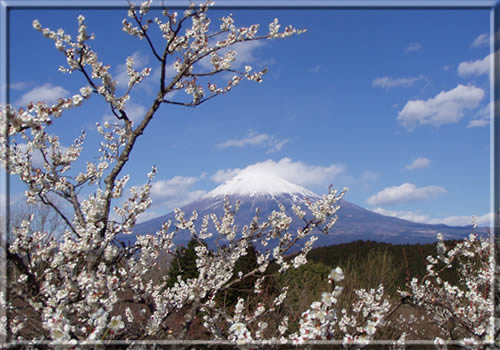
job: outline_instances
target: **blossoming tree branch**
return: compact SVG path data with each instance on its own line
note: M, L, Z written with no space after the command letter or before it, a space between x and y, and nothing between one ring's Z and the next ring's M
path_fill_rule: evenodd
M242 228L235 227L235 215L240 205L226 200L222 217L214 215L198 218L197 212L187 213L176 210L175 222L166 221L158 232L138 237L133 245L127 246L116 239L118 234L131 234L137 219L151 205L151 183L157 171L153 166L143 187L132 187L129 194L123 193L130 176L123 174L124 167L134 155L134 147L160 109L169 104L194 107L229 92L244 80L262 82L266 69L257 72L247 65L242 71L233 67L237 54L233 47L258 40L281 39L306 32L290 26L282 28L277 19L270 23L266 34L261 34L259 26L237 27L231 15L222 18L215 28L207 14L211 3L206 2L198 7L192 5L182 14L163 9L161 17L150 18L151 0L138 6L130 5L127 18L122 22L124 32L141 40L148 48L160 73L156 94L141 119L133 121L127 108L131 93L152 71L151 66L136 72L132 56L126 59L128 86L123 94L118 94L117 82L110 73L110 66L101 61L91 45L94 35L89 33L83 16L78 17L78 34L75 39L61 29L54 31L33 20L33 28L52 41L66 58L67 65L58 69L62 72L82 75L86 84L70 98L61 98L53 105L34 101L23 108L3 107L1 117L7 132L1 135L1 160L10 174L17 175L26 186L25 196L28 203L40 203L53 209L65 224L62 236L56 238L53 233L34 230L29 219L13 229L11 239L5 242L8 264L13 267L8 286L8 295L2 295L1 302L9 316L2 319L10 340L26 339L59 343L91 343L110 340L191 340L194 326L203 328L213 339L241 343L261 342L298 343L313 340L339 339L348 346L369 343L386 320L401 304L391 305L384 294L384 288L356 291L357 299L352 310L338 309L337 301L343 291L344 272L339 268L332 270L329 279L331 287L297 321L279 313L280 306L286 301L288 287L282 287L275 297L257 302L239 297L233 307L227 307L221 296L238 282L253 280L252 295L258 298L265 295L265 285L270 277L269 266L275 264L279 274L307 263L306 255L317 238L312 231L317 228L327 235L337 218L338 202L345 194L332 189L318 201L305 203L306 208L293 206L294 214L304 222L303 227L293 234L288 231L292 220L283 207L266 218L260 218L258 211L252 221ZM69 147L62 147L58 137L50 134L47 128L70 109L83 107L89 98L99 98L107 103L114 117L112 122L97 123L97 130L103 139L98 146L99 160L87 160L83 170L77 167L86 136L84 131ZM173 240L179 230L188 230L199 244L195 247L197 278L178 279L169 287L165 276L149 278L164 257L179 255ZM487 263L472 287L478 307L458 314L467 330L469 342L485 338L489 320L487 296L479 289L492 274ZM431 310L442 305L430 302L422 290L434 274L430 274L423 284L414 279L404 298ZM236 263L257 243L276 247L265 252L256 252L257 266L244 273L236 270ZM227 245L211 251L202 243L214 235L227 241ZM435 317L443 318L464 303L458 298ZM306 243L291 261L284 256L299 241ZM434 287L460 298L455 288L436 281ZM221 86L214 83L222 72L233 76ZM43 166L36 165L31 156L35 152L42 154ZM173 329L169 320L181 314L180 326ZM154 30L164 38L161 47L153 37ZM479 248L482 259L491 259L482 244ZM276 322L267 322L273 312L281 318ZM166 72L170 64L176 69L173 77ZM210 222L216 227L214 233L208 231ZM202 228L197 230L195 224L201 218ZM477 241L463 248L469 251ZM436 290L434 298L444 297ZM202 61L210 61L210 69ZM444 259L444 247L439 258ZM459 255L460 248L451 255Z

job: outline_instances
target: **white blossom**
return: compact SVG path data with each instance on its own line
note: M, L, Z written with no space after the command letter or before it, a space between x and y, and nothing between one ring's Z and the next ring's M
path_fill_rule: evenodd
M119 316L113 316L109 324L109 328L114 331L117 331L124 328L125 326L125 325L121 318L121 315L117 315Z
M331 271L328 277L328 278L330 282L333 281L338 282L344 279L344 275L342 269L339 267L337 267Z

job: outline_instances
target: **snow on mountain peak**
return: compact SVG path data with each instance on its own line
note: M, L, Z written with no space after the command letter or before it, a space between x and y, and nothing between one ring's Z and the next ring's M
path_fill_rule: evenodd
M265 172L243 170L235 176L205 195L205 197L213 197L229 195L246 196L252 197L262 195L267 195L273 197L284 194L290 194L299 195L307 197L317 197L318 195L298 185L292 183L276 175Z

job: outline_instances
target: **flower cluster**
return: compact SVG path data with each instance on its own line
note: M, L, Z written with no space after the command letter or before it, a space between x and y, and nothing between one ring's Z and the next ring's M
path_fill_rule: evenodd
M363 289L355 291L358 297L358 301L353 306L351 316L345 309L341 309L342 315L339 322L339 328L344 334L343 342L347 344L357 343L360 344L368 344L374 338L377 328L383 325L386 317L390 310L390 304L387 299L384 299L384 289L381 284L377 289L371 289L367 291Z
M162 72L165 73L165 54L172 56L173 66L178 75L170 83L164 85L164 90L167 94L171 90L182 90L193 99L189 102L172 101L167 99L162 102L189 105L197 105L218 95L227 93L244 79L260 82L267 69L252 71L252 66L245 66L243 71L238 70L234 66L238 51L230 48L238 44L243 44L250 41L279 38L283 38L306 31L287 26L283 32L279 31L280 26L276 18L269 26L269 30L267 34L258 35L259 25L255 24L245 27L237 27L231 14L222 18L218 30L211 30L211 20L206 14L213 2L207 1L196 8L192 3L181 19L177 12L163 11L163 18L156 17L152 20L144 20L145 16L149 11L152 2L144 1L138 11L133 5L129 11L129 18L122 21L124 31L132 36L147 40L155 56L163 65ZM149 36L150 26L154 21L166 43L163 56L154 46ZM234 73L233 77L220 86L214 82L202 83L202 79L226 71ZM212 70L208 72L199 70L207 65L201 64L202 60L211 62ZM182 31L181 29L187 20L191 20L191 27ZM136 78L131 76L131 81Z
M359 296L351 310L339 309L337 304L344 288L339 283L345 278L341 268L337 267L331 271L328 278L333 287L331 292L323 292L321 296L321 300L313 302L308 310L302 313L299 325L299 331L290 335L290 339L296 344L300 344L312 340L342 339L344 345L353 345L351 344L364 345L369 344L375 335L377 328L384 324L385 318L389 311L390 303L384 297L384 290L381 284L377 290L372 289L368 291L363 289L354 291Z
M460 339L467 347L480 348L484 345L492 344L495 337L494 310L494 300L493 293L496 274L493 254L491 254L491 243L486 239L481 239L476 235L472 234L465 240L456 244L453 248L447 248L442 237L439 233L437 247L437 257L428 256L427 273L422 279L413 278L409 283L406 291L400 291L403 297L408 298L414 305L424 308L433 319L434 323L442 330L443 334L449 335L448 341ZM443 277L443 273L453 268L458 272L458 282L454 284ZM436 338L436 342L443 343L444 339Z

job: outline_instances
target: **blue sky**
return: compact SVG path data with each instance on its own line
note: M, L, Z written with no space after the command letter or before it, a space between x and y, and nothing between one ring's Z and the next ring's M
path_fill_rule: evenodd
M215 25L221 16L232 12L237 25L261 24L260 33L266 32L268 23L277 17L281 23L307 29L307 33L282 40L258 42L240 50L236 65L270 69L262 84L243 82L234 90L194 109L169 105L162 107L144 136L140 138L125 172L131 175L130 185L142 185L153 163L158 167L151 210L142 220L164 214L201 196L244 168L255 165L321 194L332 184L337 188L350 187L346 200L378 212L421 222L467 225L474 214L486 225L490 206L490 85L489 81L490 15L488 10L261 9L229 10L214 9L209 12ZM139 68L152 66L153 76L136 89L127 107L130 114L138 118L149 106L156 91L154 60L145 42L131 37L120 29L127 10L111 9L19 9L11 11L10 32L10 101L19 107L30 101L49 100L72 96L86 83L81 76L59 73L58 67L65 64L65 57L55 49L54 44L32 28L32 22L36 17L44 27L61 28L75 36L78 13L85 16L89 32L97 36L92 46L103 62L111 65L111 72L119 82L124 73L125 57L133 55ZM83 158L97 156L95 123L109 119L109 109L96 95L80 107L68 112L53 125L50 132L61 135L62 145L69 145L84 128L88 133ZM22 185L12 180L12 198L19 199L24 191Z

